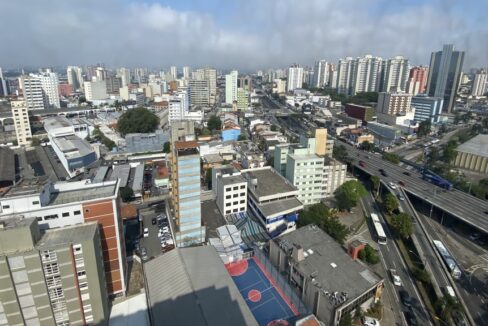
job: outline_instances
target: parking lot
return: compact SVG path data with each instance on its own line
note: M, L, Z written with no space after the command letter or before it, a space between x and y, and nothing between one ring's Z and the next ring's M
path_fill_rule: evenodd
M174 242L168 220L166 215L165 204L163 202L158 205L146 208L139 211L139 215L142 220L141 231L140 249L141 257L144 261L144 248L146 252L147 260L157 256L163 252L168 250L174 248Z

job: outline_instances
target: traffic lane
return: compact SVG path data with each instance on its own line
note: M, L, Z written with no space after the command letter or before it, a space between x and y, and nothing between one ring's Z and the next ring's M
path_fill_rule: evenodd
M407 170L399 166L383 160L380 155L368 154L367 155L351 156L352 160L362 160L366 163L365 166L358 166L372 175L376 175L383 179L388 179L397 182L400 180L407 180L405 190L421 198L431 197L431 201L436 201L433 205L440 206L448 205L451 208L450 213L476 227L480 226L488 229L488 225L485 212L488 212L488 203L457 190L446 191L439 187L422 179L419 173L417 179L409 177L403 174ZM375 167L383 168L387 173L388 177L383 177ZM355 154L362 153L349 147L349 152ZM472 220L465 220L466 213L468 213Z
M143 225L142 230L147 227L149 230L149 237L142 237L140 242L140 246L146 248L147 252L148 259L158 256L161 252L161 244L158 235L159 228L157 224L153 225L152 222L153 219L157 219L157 214L153 209L147 210L142 214L143 218Z
M371 194L365 197L366 206L369 208L369 214L372 212L376 212L380 218L383 227L388 239L386 245L378 245L380 254L384 260L387 277L386 276L387 282L391 284L391 289L400 311L406 311L410 310L401 303L399 296L399 290L405 290L412 299L412 308L417 318L422 321L422 325L430 324L430 319L427 314L424 306L411 275L401 256L401 255L393 239L391 232L386 224L377 204ZM396 270L402 281L402 287L392 285L391 278L389 271L392 268ZM400 318L403 320L404 317L402 313Z

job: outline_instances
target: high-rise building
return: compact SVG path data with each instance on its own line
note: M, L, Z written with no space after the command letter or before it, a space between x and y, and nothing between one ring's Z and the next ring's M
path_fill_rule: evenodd
M378 100L376 110L377 113L392 115L405 114L411 111L411 103L412 95L407 93L399 92L380 92L378 95Z
M409 72L409 61L402 56L397 56L384 61L383 60L382 76L381 85L379 89L384 92L400 91L405 92L406 90L406 85Z
M216 83L217 77L216 70L212 68L205 68L201 69L197 69L196 71L192 71L192 79L201 80L208 80L209 84L210 100L210 105L215 105L216 101L216 96L217 88Z
M72 182L61 182L41 184L36 181L31 182L23 180L0 195L0 221L21 215L25 218L35 218L41 229L64 228L71 225L77 225L92 222L97 222L101 233L101 246L97 245L97 251L103 256L105 276L99 279L105 279L108 295L125 293L127 281L127 263L126 258L123 225L119 212L119 181L107 181L100 183L90 183L85 180Z
M122 87L124 87L129 85L131 81L131 76L130 69L121 67L123 68L118 69L117 72L117 76L119 76L122 80Z
M192 106L201 106L208 107L210 103L210 96L209 81L205 79L198 80L194 79L189 81L189 87L191 102Z
M246 110L249 108L250 102L250 94L248 90L243 88L238 88L237 91L237 109L240 110Z
M247 90L248 92L252 92L252 80L250 76L244 76L238 78L238 83L237 87L240 88Z
M15 132L18 145L25 146L29 146L32 139L32 136L29 119L28 112L28 108L25 101L18 100L20 101L11 101L12 117L14 121Z
M288 92L292 91L296 89L302 88L303 78L303 67L299 67L298 65L294 65L288 68L287 85L287 90Z
M425 93L428 76L429 67L417 66L410 69L409 79L408 79L406 92L414 96L418 94Z
M170 80L176 80L177 78L177 67L175 66L171 66L170 69L170 74L172 79Z
M352 92L353 71L353 67L354 59L351 57L347 57L347 58L339 60L337 67L337 76L335 85L339 94L351 94Z
M81 67L73 66L68 66L67 69L67 74L68 84L72 85L73 89L73 90L77 90L83 87L83 80L82 69Z
M364 57L358 58L353 62L352 83L352 93L348 95L354 95L361 92L373 92L378 91L380 84L381 77L382 59L378 57L374 57L371 55L365 55Z
M231 104L235 101L237 101L237 87L238 71L234 70L225 76L225 102Z
M464 51L454 51L454 47L451 43L443 46L443 51L432 52L431 57L427 85L427 92L430 97L442 97L444 100L443 107L448 114L452 111L458 87L464 59Z
M96 77L95 75L97 81L105 81L107 79L108 75L107 69L106 71L105 68L101 67L97 67L95 73L96 73Z
M475 75L472 86L471 95L476 96L482 96L486 94L488 90L488 80L487 78L488 76L485 70L479 70Z
M189 66L184 66L183 69L183 79L188 80L190 79L191 74L191 70Z
M247 181L238 170L231 166L220 166L212 169L212 190L215 195L217 205L222 215L228 215L237 213L246 212L247 208Z
M84 88L85 96L87 101L101 100L106 99L108 98L106 81L101 80L103 81L98 81L84 82Z
M97 223L89 223L49 230L42 234L36 218L13 217L0 221L0 273L2 277L0 281L0 321L5 325L108 325L109 309L104 265L101 251L100 232Z
M328 87L335 88L336 88L337 82L338 73L336 67L337 66L333 64L329 64L329 77L327 83Z
M202 226L201 215L200 178L200 157L198 149L198 143L195 141L175 141L172 147L173 151L172 156L172 184L171 197L173 206L176 228L175 237L177 247L184 247L202 244L205 240L205 227Z
M443 98L437 97L429 97L424 94L420 94L412 98L411 104L415 109L414 119L419 122L429 120L433 124L440 123L440 114L442 113L443 105Z
M24 98L29 109L37 109L60 108L59 92L58 85L58 79L57 74L48 69L37 74L31 74L27 76L21 76L21 80Z
M45 109L45 95L44 95L40 79L34 76L28 75L30 76L24 75L20 77L20 83L24 97L25 103L29 110L41 109Z
M0 69L0 96L7 96L9 93L8 85L6 79L5 81L3 74L1 66Z
M106 84L106 92L109 94L119 94L119 91L122 86L122 79L121 77L114 76L110 76L105 79Z
M58 75L50 70L51 69L47 69L38 74L38 78L40 78L41 82L41 86L45 95L45 106L52 108L60 108L60 103L58 85Z
M314 72L313 82L311 86L318 88L322 88L328 85L329 81L330 65L324 60L320 60L315 63Z

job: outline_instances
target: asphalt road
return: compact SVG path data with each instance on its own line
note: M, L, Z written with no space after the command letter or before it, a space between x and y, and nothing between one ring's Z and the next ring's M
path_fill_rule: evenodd
M379 215L386 235L388 239L386 245L378 245L383 263L388 275L387 279L385 280L390 293L392 293L397 306L399 307L399 311L395 312L395 315L397 319L397 325L406 325L403 315L403 311L409 310L400 302L398 291L401 289L407 291L412 299L412 303L413 311L417 319L419 325L430 325L431 322L424 305L416 288L414 280L403 260L400 253L393 240L391 233L384 220L371 194L367 196L363 197L362 201L367 214L369 215L373 212ZM402 281L402 287L394 286L391 280L388 270L392 268L396 270ZM374 235L374 230L370 227L370 229Z
M452 215L484 233L488 233L488 202L482 200L458 190L452 190L448 191L422 179L420 173L414 169L408 170L401 166L394 164L382 159L381 155L369 153L356 149L349 145L344 143L347 150L354 163L358 168L363 170L370 174L379 176L383 181L387 182L391 181L396 183L401 180L405 183L405 191L427 202ZM378 170L380 168L384 169L388 176L382 176ZM364 161L366 165L363 167L358 165L359 160ZM406 170L410 172L410 176L403 174Z

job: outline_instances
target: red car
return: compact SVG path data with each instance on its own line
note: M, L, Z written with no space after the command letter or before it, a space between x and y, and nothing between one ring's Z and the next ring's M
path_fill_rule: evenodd
M362 167L365 167L366 165L367 164L363 161L359 161L359 165Z

